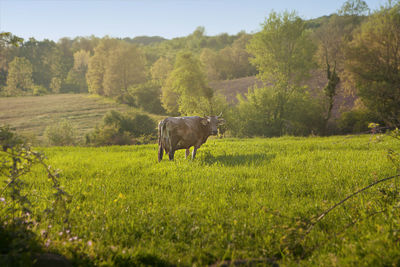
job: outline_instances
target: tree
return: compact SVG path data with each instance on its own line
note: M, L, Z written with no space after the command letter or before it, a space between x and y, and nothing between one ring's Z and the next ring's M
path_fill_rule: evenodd
M181 52L177 57L174 68L168 77L165 84L162 88L162 102L164 107L168 112L173 113L179 112L186 115L199 113L202 105L211 105L211 100L213 96L213 91L207 84L206 78L201 66L200 61L194 57L190 52Z
M358 93L366 107L378 114L380 118L390 125L399 125L400 123L400 56L400 48L399 44L400 36L400 4L393 6L383 7L378 11L371 15L367 22L362 25L360 31L355 35L353 40L350 44L346 54L347 57L346 66L351 75L352 80L354 84L358 89Z
M323 90L326 99L325 126L325 134L327 131L328 123L331 117L332 110L334 103L334 98L337 93L337 87L340 81L338 71L343 70L344 58L344 37L345 31L342 29L339 16L333 15L329 21L329 22L323 25L315 31L315 36L318 43L317 60L321 69L323 69L326 73L327 83Z
M32 77L32 64L25 58L16 57L9 65L9 70L7 78L7 82L6 91L8 95L16 95L23 94L29 92L32 88L33 84Z
M33 68L32 77L34 83L42 86L50 90L52 84L59 84L57 83L52 83L53 78L57 78L61 82L60 86L62 86L69 70L71 66L72 59L70 59L63 53L65 52L55 42L47 40L42 41L38 41L31 37L27 42L23 43L21 47L14 50L14 56L27 58L31 63ZM61 88L51 88L55 91L59 91Z
M343 3L342 7L338 10L339 15L359 16L366 15L368 14L370 10L366 2L362 0L347 0L347 1Z
M257 68L259 72L259 76L263 81L270 82L281 80L293 85L297 84L302 80L309 75L309 71L313 66L313 62L312 58L315 48L312 43L308 31L306 30L304 21L293 12L291 13L286 12L279 14L272 12L264 23L262 31L254 35L247 47L249 52L254 56L250 60Z
M0 32L0 92L2 87L6 85L6 79L8 66L7 53L9 49L7 49L11 46L17 47L19 46L23 43L23 39L14 35L9 32Z
M89 60L88 66L88 70L86 76L88 88L89 93L95 94L104 95L104 90L103 83L108 57L109 52L116 46L118 41L115 39L111 39L106 37L101 40L94 50L94 54Z
M173 68L173 66L168 58L164 57L160 57L152 66L150 70L152 79L160 84L163 84L166 79Z
M18 46L23 42L23 38L18 37L9 32L0 32L0 46L5 46L9 45Z
M306 29L304 21L297 16L294 12L290 13L286 12L279 14L272 12L264 23L262 31L254 35L247 47L248 50L253 56L250 60L257 68L259 72L258 76L267 86L272 88L273 106L273 118L274 124L282 133L284 128L284 122L290 98L298 91L302 89L299 83L309 76L309 71L314 66L313 57L315 48Z
M145 64L146 64L144 55L140 49L135 45L120 41L110 52L106 64L103 84L104 88L104 94L107 96L115 96L120 95L123 93L127 93L130 86L139 84L146 81Z
M86 78L86 73L87 73L90 56L90 52L85 50L80 50L74 53L74 64L70 71L69 72L66 80L67 88L68 91L79 92L87 92L88 88Z
M212 81L221 79L220 78L219 69L219 62L220 64L218 53L215 51L209 48L203 48L200 55L200 60L203 65L205 68L205 72L207 76L208 80Z
M243 33L232 45L224 47L224 48L218 51L215 51L209 48L203 48L200 55L200 59L205 68L206 72L209 80L221 80L232 79L236 78L245 77L256 74L255 68L250 64L249 59L249 54L246 50L246 46L248 42L251 37Z

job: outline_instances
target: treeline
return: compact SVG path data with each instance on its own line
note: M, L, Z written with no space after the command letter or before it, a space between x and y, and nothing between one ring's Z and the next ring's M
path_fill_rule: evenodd
M251 36L243 32L236 35L221 34L217 36L206 36L204 27L198 27L193 33L186 37L167 40L160 37L142 37L118 39L106 37L102 38L92 37L63 38L56 42L48 40L38 41L33 38L23 42L18 47L8 46L4 41L0 42L1 53L0 72L0 86L2 95L12 96L33 94L36 86L41 87L42 93L78 93L91 91L109 96L116 96L134 84L141 84L145 81L158 80L169 68L168 64L173 64L177 54L181 51L188 51L204 58L204 62L210 65L210 79L222 79L242 77L255 74L257 70L248 63L246 49L246 42ZM119 80L117 84L110 86L115 80ZM226 63L221 65L220 60ZM131 75L135 76L127 79Z
M234 35L222 34L215 36L205 36L205 28L199 27L189 36L168 40L158 37L143 37L119 39L111 38L81 37L73 39L63 38L56 43L48 40L40 41L30 39L17 47L1 43L0 80L1 95L8 96L54 93L78 93L87 92L114 98L121 102L140 108L151 113L170 115L203 115L216 114L223 111L230 134L234 136L278 136L284 134L304 135L313 134L323 135L365 131L370 121L393 127L400 124L400 47L400 6L398 1L390 1L378 10L371 12L365 2L360 0L347 0L336 14L309 21L302 20L295 12L269 13L260 32L251 35L244 32ZM245 96L238 96L238 104L228 103L225 96L217 94L209 85L210 81L232 79L256 75L263 85L251 87ZM358 96L354 109L333 117L333 110L338 93ZM311 73L323 72L326 84L321 88L306 85Z

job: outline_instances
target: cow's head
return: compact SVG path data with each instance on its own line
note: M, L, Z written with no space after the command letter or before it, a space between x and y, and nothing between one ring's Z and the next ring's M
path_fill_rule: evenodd
M221 111L221 114L217 116L206 116L202 121L203 125L208 126L210 131L210 134L213 135L217 135L218 131L218 125L224 124L225 122L225 121L222 117L221 119L222 113Z

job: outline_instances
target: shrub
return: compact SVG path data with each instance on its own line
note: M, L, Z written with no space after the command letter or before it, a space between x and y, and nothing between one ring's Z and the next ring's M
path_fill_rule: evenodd
M366 132L368 131L368 126L370 122L375 122L379 123L381 122L376 115L371 112L367 110L351 110L353 111L344 112L339 119L337 123L338 125L339 132L342 134L346 134Z
M34 85L33 88L33 95L36 96L40 96L44 95L48 93L48 90L44 87L40 85Z
M162 107L160 98L161 92L161 87L158 83L152 82L149 82L135 86L129 88L130 95L132 99L136 106L141 108L145 111L152 113L159 114L164 114L165 112L164 108Z
M86 136L86 143L96 146L107 145L129 145L141 143L149 143L156 139L156 123L149 116L142 114L123 114L116 111L109 111L103 118L102 125L98 126L94 131Z
M291 94L290 98L285 99L271 87L256 88L248 90L246 97L238 96L239 103L231 112L227 117L228 127L234 136L244 137L265 136L269 137L287 134L292 135L308 135L312 133L320 133L323 126L322 107L319 103L308 94L305 88L301 88ZM285 108L278 103L286 101Z
M69 211L66 204L70 200L70 196L62 189L58 180L59 173L45 163L45 157L43 154L33 151L29 145L20 137L11 131L9 127L0 127L0 170L0 179L3 185L0 190L0 266L31 266L36 253L37 254L42 252L42 248L41 239L31 229L38 227L48 219L68 227L67 223ZM35 166L42 167L46 170L47 174L44 179L50 181L53 191L52 200L48 207L42 212L35 211L40 207L35 207L32 200L32 185L23 180L25 177Z
M134 137L128 132L120 132L116 126L109 126L105 125L101 128L97 127L91 134L86 135L86 143L95 146L120 145L131 145L135 143Z
M48 126L45 131L45 136L49 145L60 146L67 146L76 145L77 143L76 132L73 126L69 121L65 120L62 121L52 126Z
M135 99L130 93L126 93L119 95L115 98L116 102L122 104L126 104L133 107L137 107Z

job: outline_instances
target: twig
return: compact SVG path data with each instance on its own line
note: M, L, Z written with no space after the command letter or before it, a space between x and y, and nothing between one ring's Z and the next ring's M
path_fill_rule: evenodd
M337 207L342 204L349 199L358 194L366 190L375 185L383 182L400 176L400 174L384 178L373 183L353 193L334 205L319 215L315 221L311 223L311 224L307 231L306 230L306 235L311 231L316 224L320 221L330 212Z

